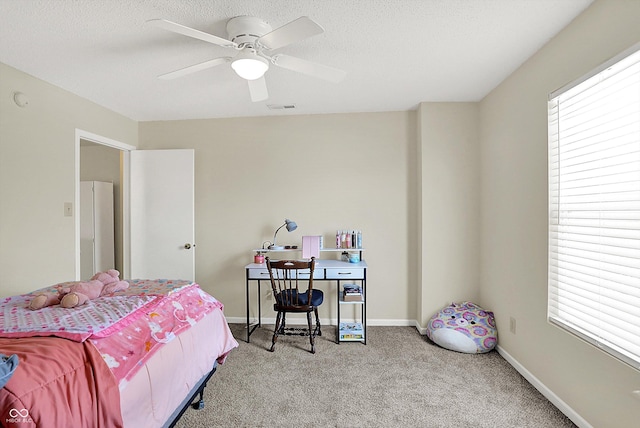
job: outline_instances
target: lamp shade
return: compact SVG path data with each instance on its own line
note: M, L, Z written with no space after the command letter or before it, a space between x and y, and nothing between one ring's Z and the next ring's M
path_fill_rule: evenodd
M297 223L288 219L285 219L285 221L286 227L289 232L293 231L297 229Z
M282 227L286 227L287 231L289 232L293 231L297 229L297 223L289 219L285 219L285 222L279 227L275 231L272 245L269 246L269 249L281 249L285 248L282 246L278 246L276 243L276 237L278 232Z
M232 62L231 66L236 73L241 77L247 80L255 80L261 78L268 69L269 68L269 64L267 60L255 54L244 52L242 52L236 56Z

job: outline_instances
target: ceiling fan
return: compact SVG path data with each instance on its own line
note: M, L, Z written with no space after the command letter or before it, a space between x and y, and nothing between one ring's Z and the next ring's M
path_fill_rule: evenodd
M229 19L226 26L229 40L163 19L153 19L146 22L152 25L176 33L208 42L220 46L238 51L235 55L217 58L157 76L162 79L173 79L229 62L236 73L241 77L247 80L252 102L267 100L268 94L264 74L269 68L270 64L332 82L337 83L344 79L346 71L308 61L303 59L279 53L271 55L271 52L295 42L325 32L321 26L308 17L303 16L273 30L270 25L261 19L249 16L240 16Z

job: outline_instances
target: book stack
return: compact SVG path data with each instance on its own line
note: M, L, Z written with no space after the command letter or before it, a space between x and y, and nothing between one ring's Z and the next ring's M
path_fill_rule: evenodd
M339 330L339 339L344 341L355 340L364 340L364 332L362 324L357 322L353 323L348 323L340 323Z
M348 302L360 302L363 300L362 287L356 284L343 284L343 301Z

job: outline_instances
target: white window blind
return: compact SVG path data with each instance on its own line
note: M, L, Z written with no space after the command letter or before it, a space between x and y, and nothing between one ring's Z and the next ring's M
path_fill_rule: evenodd
M595 70L587 76L550 95L548 107L549 147L549 253L548 320L593 344L636 368L640 366L640 45L633 48Z

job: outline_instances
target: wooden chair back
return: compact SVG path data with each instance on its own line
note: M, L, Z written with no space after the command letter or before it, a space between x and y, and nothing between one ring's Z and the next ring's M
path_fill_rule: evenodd
M309 261L289 260L271 260L267 257L266 262L270 277L274 302L274 309L295 312L306 312L312 309L311 300L313 288L313 274L315 266L315 257Z

